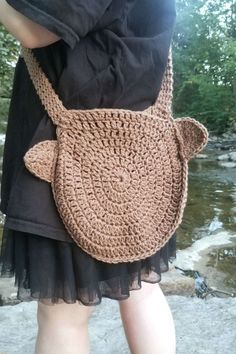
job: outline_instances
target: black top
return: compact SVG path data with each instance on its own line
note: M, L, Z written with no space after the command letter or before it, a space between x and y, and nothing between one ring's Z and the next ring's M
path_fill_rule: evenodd
M64 104L68 108L90 109L95 108L123 108L135 110L143 110L154 103L159 92L167 60L175 19L175 0L66 0L62 1L56 0L45 1L35 0L6 0L9 4L21 13L55 33L62 39L56 43L34 51L41 65ZM0 210L6 215L5 226L13 229L32 233L61 240L71 241L58 214L53 198L50 184L35 177L24 167L23 157L26 151L37 142L47 139L56 139L55 127L42 106L29 77L23 58L20 57L16 66L4 152Z

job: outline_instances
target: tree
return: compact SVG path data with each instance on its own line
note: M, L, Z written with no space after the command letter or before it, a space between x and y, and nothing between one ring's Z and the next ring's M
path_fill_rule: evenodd
M19 45L13 37L0 25L0 46L1 50L0 61L0 132L3 133L5 132L6 123L9 104L9 100L11 95L11 91L14 71L15 64L19 53Z
M177 0L177 21L173 44L175 76L174 101L174 110L177 116L186 115L190 115L202 122L212 131L216 133L221 133L228 129L236 119L236 72L235 68L236 58L236 5L235 1L220 0L210 0L206 1L198 0Z

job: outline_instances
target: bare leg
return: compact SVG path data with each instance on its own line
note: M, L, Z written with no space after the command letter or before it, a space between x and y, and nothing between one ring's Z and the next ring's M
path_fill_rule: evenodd
M119 301L121 318L123 322L124 329L130 350L132 354L176 354L176 348L175 327L171 311L168 303L158 283L153 284L142 282L142 289L131 291L129 299Z
M46 299L45 303L38 301L37 319L38 321L38 333L35 348L35 354L88 354L90 351L90 347L88 329L88 324L89 316L95 306L86 306L82 305L77 302L74 304L61 303L50 306L46 304Z

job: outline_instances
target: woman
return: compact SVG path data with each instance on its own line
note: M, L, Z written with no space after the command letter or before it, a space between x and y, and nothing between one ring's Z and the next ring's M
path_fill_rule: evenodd
M174 234L165 246L151 257L130 263L107 264L92 258L76 245L66 231L57 211L49 184L31 175L24 166L23 157L26 151L38 141L55 138L55 128L41 104L29 77L23 58L19 57L16 67L4 151L0 210L6 215L1 252L2 275L15 276L19 299L31 298L38 300L38 334L35 349L35 354L58 353L89 353L88 321L92 308L101 302L102 296L118 300L125 332L131 352L137 354L175 354L175 329L170 309L158 283L161 279L161 273L168 270L168 261L176 257L176 239ZM86 0L73 0L44 2L36 0L0 0L0 21L24 47L31 48L64 104L68 108L86 109L99 108L125 108L135 110L143 110L154 103L159 92L167 60L175 18L175 0Z

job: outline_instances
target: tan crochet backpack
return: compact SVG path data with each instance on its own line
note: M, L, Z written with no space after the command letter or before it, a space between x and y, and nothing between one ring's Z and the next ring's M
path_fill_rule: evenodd
M67 110L59 99L30 49L22 48L23 55L36 90L45 108L56 127L57 141L47 140L39 143L28 150L24 157L25 165L32 174L50 183L57 208L67 231L79 247L95 258L108 263L131 262L149 257L166 244L181 222L187 198L188 180L188 161L206 145L208 138L207 128L192 118L173 119L171 110L172 94L172 63L170 55L160 94L154 105L143 111L135 111L123 109L111 109Z

